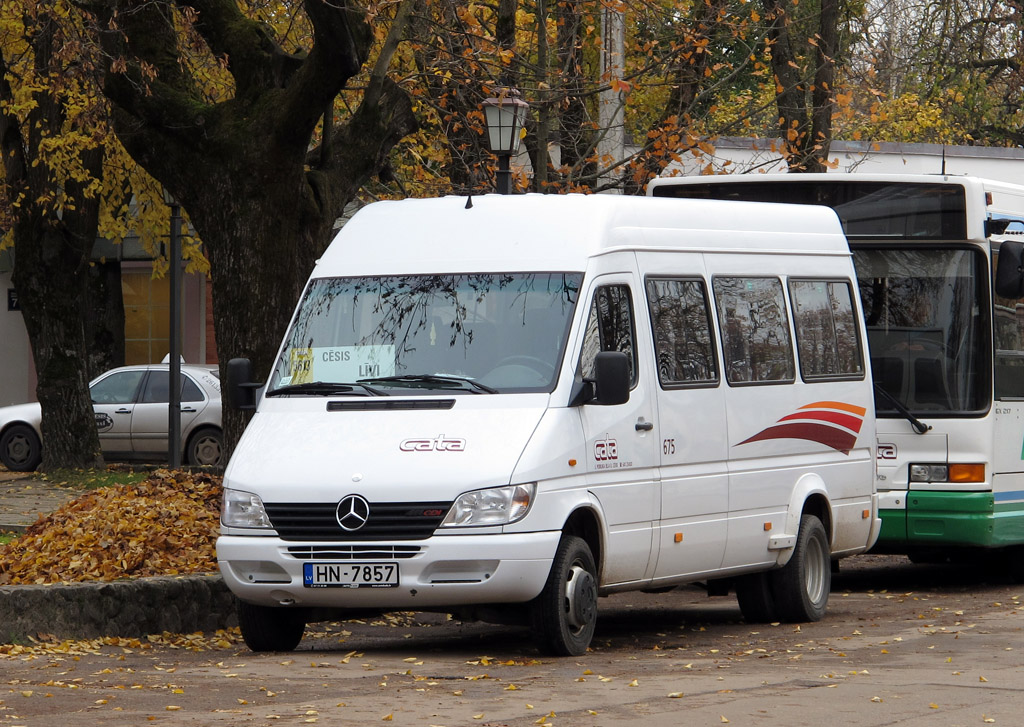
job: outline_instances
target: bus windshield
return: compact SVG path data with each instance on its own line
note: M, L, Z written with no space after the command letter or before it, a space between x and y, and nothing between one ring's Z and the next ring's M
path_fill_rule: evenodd
M932 248L894 247L854 247L854 255L867 329L874 383L912 412L935 416L975 413L988 410L990 385L989 326L983 274L987 267L982 252L961 245ZM878 395L875 406L880 416L899 416L890 398Z
M323 278L310 281L267 389L267 395L392 395L398 390L469 393L550 392L554 388L582 278L582 273L495 273Z

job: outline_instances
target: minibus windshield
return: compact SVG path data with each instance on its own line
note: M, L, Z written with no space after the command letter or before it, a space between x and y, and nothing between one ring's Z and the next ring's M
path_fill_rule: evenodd
M310 281L268 387L268 396L393 395L402 392L475 394L545 392L554 390L583 273L544 273L500 273L321 278Z

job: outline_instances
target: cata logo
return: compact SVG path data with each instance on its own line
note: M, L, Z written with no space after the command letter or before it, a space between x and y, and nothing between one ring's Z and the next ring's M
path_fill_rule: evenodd
M442 434L434 438L411 438L403 440L400 444L400 450L407 452L418 452L437 451L460 452L465 451L466 445L466 440L459 438L449 438Z

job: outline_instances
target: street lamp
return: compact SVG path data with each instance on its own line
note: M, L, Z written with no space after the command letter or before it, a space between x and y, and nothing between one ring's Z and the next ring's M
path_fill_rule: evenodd
M490 151L498 157L499 165L495 184L499 194L509 194L511 186L510 157L518 152L521 133L529 106L521 97L517 89L497 89L496 96L485 99L483 104L488 132L488 140Z
M180 224L181 220L180 205L165 187L163 191L164 201L170 207L169 262L169 280L170 294L169 333L168 412L168 460L170 469L178 469L181 465L181 456L180 399L181 395L180 372L180 341L179 337L181 301L180 282L180 261L181 257Z

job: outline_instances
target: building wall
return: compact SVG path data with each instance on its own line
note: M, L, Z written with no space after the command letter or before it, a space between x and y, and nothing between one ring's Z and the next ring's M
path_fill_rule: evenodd
M169 353L169 281L167 276L154 280L149 262L122 261L122 290L125 302L126 364L160 362ZM8 310L7 299L14 287L8 265L0 257L0 287L4 292L4 308L0 313L0 406L36 401L36 377L30 345L21 311ZM217 363L216 348L213 342L212 319L209 315L209 284L205 275L182 273L181 344L182 355L187 363Z
M3 306L0 310L0 407L35 400L34 394L36 383L30 345L20 310L12 310L11 296L15 293L9 267L0 270L0 288L3 298Z
M968 175L1021 184L1024 179L1024 149L909 143L834 141L830 148L829 161L835 164L835 171L871 173L939 174ZM786 167L778 151L778 140L735 137L725 137L710 141L716 150L713 156L685 157L682 163L667 170L665 176L716 173L736 173L785 172Z

